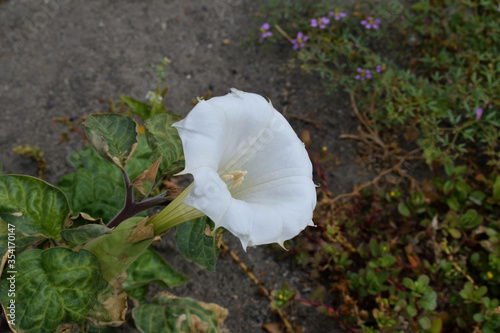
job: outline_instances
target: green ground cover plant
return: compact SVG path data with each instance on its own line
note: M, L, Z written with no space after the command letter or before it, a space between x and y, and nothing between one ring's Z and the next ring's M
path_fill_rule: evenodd
M486 0L478 1L421 0L408 4L397 1L361 3L348 7L325 1L269 1L258 17L260 29L254 36L270 52L276 47L290 50L287 68L310 72L322 82L326 95L349 95L353 111L362 124L358 134L343 134L342 138L360 141L360 156L374 158L379 175L372 181L359 186L351 193L334 196L326 181L322 179L315 221L318 227L307 231L291 251L297 263L309 269L313 277L325 287L319 286L312 299L304 299L285 288L277 305L286 310L292 300L315 307L350 332L493 332L500 330L500 172L499 130L500 126L500 60L499 53L500 31L498 3ZM305 132L303 138L318 169L330 167L326 151L318 151ZM424 161L428 171L416 176L418 161ZM287 303L281 299L288 294Z

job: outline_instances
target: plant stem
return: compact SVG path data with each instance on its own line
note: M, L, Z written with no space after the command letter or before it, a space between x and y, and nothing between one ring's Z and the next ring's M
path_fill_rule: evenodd
M112 228L118 226L122 222L129 218L134 216L141 212L157 206L164 206L171 202L171 198L168 198L166 193L164 192L154 197L147 199L140 202L135 202L133 190L133 186L131 184L130 179L128 175L124 169L121 169L122 173L125 187L126 187L126 195L125 202L123 207L120 211L107 225L108 228Z

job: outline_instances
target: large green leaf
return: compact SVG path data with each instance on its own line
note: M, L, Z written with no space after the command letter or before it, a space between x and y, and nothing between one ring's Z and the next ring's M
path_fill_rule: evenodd
M89 214L90 216L102 218L106 222L112 219L123 206L125 198L125 189L120 175L114 175L112 169L117 169L110 164L108 163L102 165L98 174L83 168L78 169L73 173L63 176L57 185L66 193L69 200L71 209L76 213L83 212Z
M14 233L16 246L18 251L30 243L37 238L48 238L56 240L60 239L59 231L63 228L65 219L69 216L69 208L68 201L62 191L55 187L37 178L21 175L5 175L0 177L0 255L4 254L8 245L8 234L15 229Z
M138 135L137 125L131 117L117 114L96 114L89 117L84 123L87 135L99 154L105 158L108 159L118 166L123 169L136 148L138 141L137 137Z
M197 219L186 222L177 227L175 239L178 248L183 257L203 268L211 271L215 271L215 265L217 261L219 250L216 238L211 235L207 235L208 230L210 234L210 221L208 217L204 216Z
M94 305L97 296L106 286L98 259L91 253L83 250L76 252L66 248L59 247L45 250L34 249L25 251L16 256L16 273L7 273L3 275L0 287L0 299L8 314L15 314L14 322L17 332L50 333L55 332L58 326L63 322L70 322L75 323L82 322L87 314ZM14 295L10 290L12 281L14 281ZM10 311L9 306L15 310Z
M94 223L91 223L74 228L62 230L60 233L61 236L64 240L70 247L74 247L85 243L92 239L102 235L111 233L111 229L110 229L103 225Z
M136 298L143 299L147 290L147 286L150 282L154 282L163 287L167 288L183 284L188 282L189 278L175 270L163 260L163 258L152 249L148 248L142 255L130 265L127 271L128 275L127 279L123 285L128 294Z
M117 278L127 269L130 264L142 254L154 239L154 229L153 225L147 225L147 218L139 217L134 217L124 221L113 230L111 234L107 234L94 239L85 245L84 249L89 250L97 256L103 269L103 276L106 281L111 281Z
M171 125L180 119L176 116L169 113L165 113L156 115L146 120L145 124L148 141L149 144L154 153L154 160L162 154L163 158L160 168L162 174L170 172L175 169L182 168L184 164L184 159L182 143L176 129Z
M70 155L69 161L77 170L74 172L66 175L61 178L58 185L64 192L68 198L72 211L76 213L80 212L84 212L95 218L101 218L106 222L112 219L123 206L125 197L125 189L122 174L119 169L101 157L90 145ZM132 180L151 165L150 157L152 152L147 143L145 135L139 135L139 143L134 154L130 159L125 169Z
M154 299L152 304L142 304L133 310L133 316L137 327L141 332L146 333L199 332L196 328L204 327L203 332L212 333L218 333L221 325L227 316L228 312L227 310L213 303L208 304L200 302L190 298L179 298L167 293L161 293Z

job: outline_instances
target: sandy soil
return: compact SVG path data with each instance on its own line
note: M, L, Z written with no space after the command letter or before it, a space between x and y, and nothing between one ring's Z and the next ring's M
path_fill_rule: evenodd
M264 52L257 44L243 49L238 45L260 23L252 19L262 1L242 0L164 1L158 0L86 1L48 0L38 1L19 0L0 3L0 157L4 173L37 174L36 163L14 154L12 148L21 144L38 145L44 150L50 169L46 176L47 181L54 183L71 169L66 160L68 154L82 145L75 135L70 142L57 145L64 127L52 123L53 118L66 116L72 119L107 110L107 101L122 94L141 99L156 86L155 74L147 65L159 63L166 56L173 62L167 67L166 83L172 87L165 102L168 109L185 115L191 108L191 99L211 91L213 95L223 95L232 87L261 94L270 98L278 110L286 109L285 115L299 135L305 129L311 130L314 150L326 145L342 163L327 173L334 194L350 191L355 184L364 180L358 174L362 170L354 161L356 155L351 143L338 139L339 134L357 131L346 94L326 97L321 94L323 90L316 77L297 72L286 73L282 70L289 49ZM170 235L157 247L175 268L193 278L185 287L172 289L173 293L219 304L231 310L225 326L232 332L263 332L262 324L278 321L265 297L257 294L257 288L229 256L221 256L215 273L206 272L180 258ZM292 265L290 261L277 259L280 252L265 246L250 249L244 254L238 240L229 235L225 240L265 283L268 288L276 289L286 282L299 289L302 295L309 297L315 285L306 272ZM311 308L298 307L293 319L308 332L340 332L332 321ZM293 115L314 120L319 126L299 119ZM128 327L121 330L135 332Z

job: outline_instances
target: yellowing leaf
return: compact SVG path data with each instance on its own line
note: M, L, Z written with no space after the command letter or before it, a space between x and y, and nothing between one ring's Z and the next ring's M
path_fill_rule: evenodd
M144 219L138 223L137 227L133 229L132 233L130 235L127 239L126 242L133 243L137 243L144 240L153 238L155 237L154 232L154 227L152 224L146 225L146 224L150 219L151 218L146 218Z
M134 180L131 184L132 186L136 187L143 196L147 195L144 191L144 181L148 182L150 187L154 182L163 156L164 155L160 155L160 157L146 170Z

